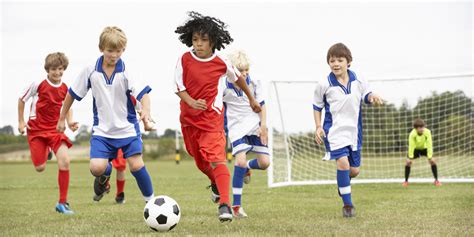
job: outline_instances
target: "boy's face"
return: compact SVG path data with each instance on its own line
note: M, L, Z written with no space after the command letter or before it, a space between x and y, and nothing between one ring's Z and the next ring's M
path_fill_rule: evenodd
M65 70L63 66L60 66L56 67L50 67L48 71L48 79L54 83L58 83L60 82L62 77Z
M416 127L415 130L416 128L417 132L419 135L423 134L424 130L424 127Z
M100 51L103 53L104 59L104 63L108 66L115 66L125 49L125 48L118 49L114 49L106 47L106 48Z
M249 67L245 67L247 68L238 68L239 72L241 73L244 78L248 78L247 77L249 73Z
M331 56L329 59L329 65L331 69L331 70L336 77L343 75L343 73L347 72L347 71L349 64L349 63L345 57L337 57Z
M202 34L198 32L194 32L193 35L192 40L193 48L197 57L204 59L211 57L213 53L212 51L212 47L211 43L207 34Z

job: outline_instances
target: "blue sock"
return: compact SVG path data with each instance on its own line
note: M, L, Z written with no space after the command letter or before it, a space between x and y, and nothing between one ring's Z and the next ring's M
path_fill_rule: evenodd
M247 171L247 168L243 168L238 166L234 166L234 173L232 182L233 192L233 206L241 206L241 197L243 189L243 183L244 177Z
M150 200L153 196L153 189L151 179L149 175L145 166L142 167L142 168L136 171L131 172L132 174L135 178L145 200L146 201Z
M350 171L348 170L337 170L337 180L338 188L342 198L344 205L347 205L352 206L351 194L350 177Z
M108 162L106 169L103 175L108 176L110 176L112 171L112 166L111 162Z
M261 169L258 163L258 161L255 157L255 159L253 159L247 162L247 167L250 169L257 169L261 170Z

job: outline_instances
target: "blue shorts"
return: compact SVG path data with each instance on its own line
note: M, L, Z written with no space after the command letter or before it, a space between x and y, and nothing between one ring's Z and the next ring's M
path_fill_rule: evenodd
M332 160L336 160L342 157L347 156L350 164L350 167L360 167L361 161L361 150L352 151L351 147L349 146L348 146L332 151L330 151L330 159Z
M124 138L119 139L109 138L98 136L92 136L90 143L90 155L91 159L94 158L115 159L117 157L117 153L118 149L122 149L124 158L127 158L137 154L141 154L143 146L142 144L142 140L140 136Z
M236 156L235 155L242 152L249 152L251 151L258 154L264 154L269 155L269 151L267 146L263 144L258 136L254 135L248 135L250 136L245 136L233 142L232 143L232 155Z

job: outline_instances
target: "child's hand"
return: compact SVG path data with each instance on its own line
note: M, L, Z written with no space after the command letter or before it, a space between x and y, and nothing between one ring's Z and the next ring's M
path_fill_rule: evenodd
M267 145L268 143L268 129L264 124L262 127L261 125L257 133L260 138L260 139L262 143L262 144Z
M378 105L383 105L383 103L384 103L382 98L376 94L372 93L369 96L369 101L371 104Z
M315 140L318 145L321 145L323 142L323 138L326 136L324 131L322 127L318 127L316 130L315 135Z
M255 113L257 113L261 112L261 107L259 103L254 99L253 98L250 102L250 105L252 109Z
M78 124L80 123L76 122L68 122L68 126L70 130L74 132L79 128Z
M155 125L155 121L150 117L148 121L145 121L144 119L144 130L147 131L155 131L156 129Z
M18 130L21 135L23 135L25 132L25 128L30 129L30 128L25 121L20 121L18 126Z
M63 133L64 132L66 128L65 127L65 123L64 119L59 119L58 121L56 130L61 133Z
M194 100L188 105L194 109L201 110L207 110L207 105L206 100L202 99L197 99L199 100Z
M142 120L144 125L144 130L147 131L152 131L156 130L155 126L155 122L151 117L149 113L149 111L143 110L139 110L138 112L140 116L140 120Z

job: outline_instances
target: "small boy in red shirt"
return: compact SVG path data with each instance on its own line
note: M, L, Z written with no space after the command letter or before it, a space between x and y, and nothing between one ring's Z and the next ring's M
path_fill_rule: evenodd
M57 158L58 169L59 200L56 206L56 211L63 214L69 215L74 213L70 208L67 198L69 182L69 169L70 161L66 151L73 145L64 133L56 131L56 125L60 116L60 111L67 93L68 87L62 80L62 76L68 65L68 60L64 53L58 52L49 54L46 58L44 67L47 73L47 78L33 83L23 92L18 102L18 119L19 123L18 128L20 134L24 134L26 128L30 148L31 158L37 172L44 171L50 150L54 152ZM24 109L25 103L31 98L32 100L29 119L27 124L24 120ZM72 111L67 116L67 123L69 128L73 131L78 130L78 124L72 120Z
M229 197L230 174L226 165L224 121L223 93L225 86L221 78L226 75L228 80L237 84L245 93L254 112L260 112L260 105L253 96L240 72L233 67L230 61L216 54L216 50L222 49L233 40L226 29L226 24L220 20L213 17L205 16L195 12L189 12L190 19L183 25L178 27L175 32L179 34L180 41L187 46L192 47L190 51L183 54L178 61L175 72L176 94L181 98L180 107L181 112L180 119L185 146L188 152L194 159L197 166L210 179L212 190L212 200L219 203L219 220L223 222L232 220Z

